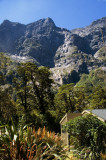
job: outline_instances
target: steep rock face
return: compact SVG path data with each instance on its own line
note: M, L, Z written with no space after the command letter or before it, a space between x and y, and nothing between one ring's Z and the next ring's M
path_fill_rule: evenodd
M93 22L92 24L84 28L78 29L71 30L73 31L71 32L80 36L80 37L84 37L88 43L91 50L91 51L87 49L84 51L87 53L93 54L102 47L103 47L104 43L106 40L106 17L102 18Z
M28 55L36 59L40 64L45 66L54 67L54 62L53 58L58 47L58 46L62 44L64 39L64 36L58 33L58 28L57 28L52 20L53 19L48 18L47 19L43 19L38 21L34 23L32 23L26 26L26 30L25 35L23 38L24 39L19 39L19 55L23 56L24 55Z
M7 20L4 21L0 26L0 51L9 53L15 60L25 61L31 59L33 59L38 65L42 65L50 67L52 72L53 72L53 76L60 84L65 83L74 82L72 81L77 82L79 79L80 74L84 73L88 73L93 69L95 69L99 67L104 67L105 65L105 61L101 60L100 55L101 48L105 46L106 36L106 17L103 18L93 22L91 25L84 28L76 29L70 31L66 29L57 27L56 26L51 18L43 19L27 25L11 22ZM103 51L103 55L105 55L105 51Z
M14 23L7 20L5 20L0 26L0 51L12 53L10 54L18 54L17 48L18 40L18 39L24 35L26 26L18 23Z

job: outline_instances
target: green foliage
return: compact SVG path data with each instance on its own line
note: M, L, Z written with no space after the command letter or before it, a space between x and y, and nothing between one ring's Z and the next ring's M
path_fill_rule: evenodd
M10 59L3 53L0 53L0 85L1 85L5 84L6 80L6 76L8 75L8 70L11 63Z
M65 76L64 74L63 80L62 78L63 84L76 83L80 80L79 74L74 70L73 69L70 74L68 73L67 75L67 72Z
M18 103L23 106L25 110L26 110L31 107L31 105L37 109L39 109L42 114L44 114L48 108L52 106L53 103L51 103L53 94L51 88L52 82L53 82L50 78L50 73L48 68L44 67L40 67L38 68L35 64L31 63L24 63L19 66L17 70L17 75L18 73L19 78L14 78L14 82L13 80L17 93L17 99Z
M0 121L1 121L5 124L7 122L9 122L7 121L11 119L11 117L17 118L16 117L16 105L11 96L12 89L11 86L7 85L6 85L2 87L0 87Z
M87 89L89 90L87 91L91 91L93 86L97 86L100 85L104 87L106 87L105 83L106 85L106 72L100 68L99 68L95 70L93 70L88 74L82 74L80 81L77 83L77 86L82 86L86 88Z
M66 124L65 129L69 132L71 139L75 146L75 148L77 148L81 156L85 156L86 158L86 159L91 156L91 159L96 160L98 159L99 160L100 158L101 153L105 153L106 141L106 124L95 117L91 115L85 115L87 116L79 117L75 118L75 119L70 121ZM83 152L82 154L81 150L85 151L85 153ZM88 153L87 151L88 149Z
M90 97L91 97L90 104L91 108L95 109L98 108L99 109L106 108L106 90L105 90L100 86L98 86L94 88L92 93Z
M45 125L54 130L55 123L57 125L57 123L55 120L55 116L51 114L53 113L50 111L54 110L54 103L53 101L54 97L54 93L52 89L53 80L50 78L51 74L48 68L46 67L38 67L34 64L29 62L30 63L26 63L18 64L18 66L15 65L15 70L13 70L10 66L11 61L10 60L7 56L2 53L0 53L0 102L0 119L4 124L13 117L14 118L20 119L20 117L23 117L23 124L30 124L36 126L36 128L41 127ZM52 123L54 123L54 124L51 128L50 122L52 118ZM7 79L11 84L12 85L8 84ZM10 70L11 68L11 72L10 74Z
M74 105L74 98L73 100L74 96L73 90L74 88L74 84L65 84L67 85L63 85L60 87L56 96L56 99L57 105L62 107L65 111L66 112L68 112L70 110L72 112L75 110Z
M62 145L62 142L60 136L55 134L54 132L50 132L45 129L45 126L43 129L39 128L36 132L36 130L29 127L22 127L17 130L18 126L16 129L14 123L11 124L13 125L6 125L6 130L5 134L1 137L1 142L2 146L0 150L1 154L1 157L9 159L30 160L36 159L37 160L50 160L55 159L60 160L58 159L65 160L66 156L65 152L66 152Z
M13 84L16 96L15 95L16 99L17 109L18 116L24 117L24 124L29 124L29 123L37 127L47 126L52 129L55 127L50 127L48 119L49 119L50 116L52 120L53 118L52 114L48 114L51 112L48 112L54 109L54 104L53 100L54 98L54 94L52 90L52 87L53 81L50 77L50 72L48 68L46 67L38 67L34 64L30 62L28 63L24 63L19 65L17 69L17 75L13 80Z
M91 109L95 108L93 109L100 108L105 108L106 104L106 88L105 86L106 82L105 84L106 76L105 71L104 71L100 69L96 69L98 70L91 71L89 75L84 74L81 76L81 80L76 84L76 88L81 87L79 88L83 88L83 91L85 95L86 100L88 99L88 102L86 101L87 103L86 102L86 107L87 109Z
M89 75L83 74L80 81L75 85L71 83L63 85L58 89L57 94L54 93L53 88L53 81L51 78L51 74L48 68L42 66L38 67L33 63L29 62L16 65L14 70L10 64L14 63L4 54L0 52L0 119L4 124L13 117L18 121L23 118L22 122L25 126L27 124L31 126L36 126L36 129L45 125L45 127L53 131L59 132L59 122L65 113L77 111L81 112L85 109L101 108L105 108L106 104L106 100L105 81L105 71L98 69L94 71L91 71ZM75 79L79 77L78 74L76 78L76 72L72 70L72 83L73 81L73 75Z
M57 94L55 95L55 99L56 113L58 114L58 118L60 115L60 119L62 118L65 113L70 112L70 113L75 111L79 111L79 112L83 111L83 110L85 107L87 103L87 97L85 97L84 88L80 87L76 87L73 83L69 83L71 84L62 85L58 90Z

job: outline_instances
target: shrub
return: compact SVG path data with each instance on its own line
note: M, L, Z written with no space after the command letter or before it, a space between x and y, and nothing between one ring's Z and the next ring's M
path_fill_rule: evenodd
M80 155L82 156L82 155L86 156L86 160L89 156L94 160L100 160L101 153L105 153L106 141L106 124L95 117L91 115L87 115L83 117L78 117L73 120L72 120L67 123L65 127L66 129L69 133L71 138L71 142L73 142L75 146L75 148L77 148Z
M39 128L36 132L35 129L28 127L25 129L19 129L17 132L13 125L11 126L6 126L6 133L2 136L1 137L1 141L2 145L1 150L1 155L3 158L4 159L6 158L10 160L17 160L15 159L22 160L46 160L59 159L63 160L66 158L65 151L67 151L63 148L62 143L60 136L55 134L54 132L50 132L45 129L45 126L43 129Z

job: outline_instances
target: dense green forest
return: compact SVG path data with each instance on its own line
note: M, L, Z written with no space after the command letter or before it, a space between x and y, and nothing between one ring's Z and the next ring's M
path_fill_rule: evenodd
M0 53L0 110L0 121L5 124L12 118L18 121L21 119L23 123L28 124L31 126L36 126L36 128L46 126L50 130L54 131L59 132L59 120L63 117L65 113L77 111L81 112L85 109L101 108L105 108L106 104L106 88L105 84L106 76L105 71L102 71L99 69L90 72L90 74L82 74L80 81L76 85L71 83L72 84L65 84L59 87L55 87L53 79L51 79L51 74L49 68L41 66L42 67L38 67L34 64L30 62L19 64L17 64L7 57L4 53Z
M24 63L17 63L17 64L4 54L4 53L0 53L0 121L1 125L8 125L7 129L9 130L8 133L11 133L11 125L13 128L16 126L17 129L12 129L14 130L14 132L20 128L17 126L28 126L26 134L27 138L30 134L31 137L35 136L30 127L34 127L34 130L38 130L39 135L45 137L50 140L49 142L48 142L50 146L54 147L54 142L60 148L54 151L60 153L60 150L62 150L61 145L59 139L58 141L53 138L49 139L52 136L44 129L41 131L39 131L39 127L42 128L45 126L47 130L56 132L56 133L60 132L60 128L59 123L62 117L68 112L72 112L77 111L81 112L85 109L92 109L99 108L101 109L106 108L106 100L105 71L98 69L90 72L90 74L81 74L80 81L76 84L72 83L68 84L64 84L60 87L56 87L52 78L51 77L51 73L49 68L43 66L37 67L34 63L30 62ZM21 158L24 157L23 151ZM45 146L41 144L41 148ZM9 153L12 153L11 149L9 151ZM11 142L10 137L8 142ZM22 128L21 133L24 132ZM11 147L13 146L9 145L10 149ZM52 154L51 157L55 157ZM24 146L26 143L23 142ZM43 143L45 144L47 142L42 142ZM62 157L65 158L65 156ZM34 146L34 141L33 144Z

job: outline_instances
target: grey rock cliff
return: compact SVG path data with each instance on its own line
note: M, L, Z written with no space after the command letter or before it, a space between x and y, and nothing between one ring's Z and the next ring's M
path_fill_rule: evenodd
M51 18L43 19L27 25L25 25L18 23L11 22L7 20L4 21L0 26L0 52L6 52L10 54L13 58L17 60L18 59L24 61L25 61L32 58L38 65L42 65L50 67L52 72L53 72L53 76L60 84L64 82L65 83L75 82L79 80L79 75L83 73L88 73L93 69L95 69L99 67L103 67L105 66L105 62L103 56L105 57L105 50L103 50L102 59L97 57L100 57L100 48L105 47L106 37L106 17L103 18L93 22L92 24L84 28L76 29L70 31L66 29L57 27Z

